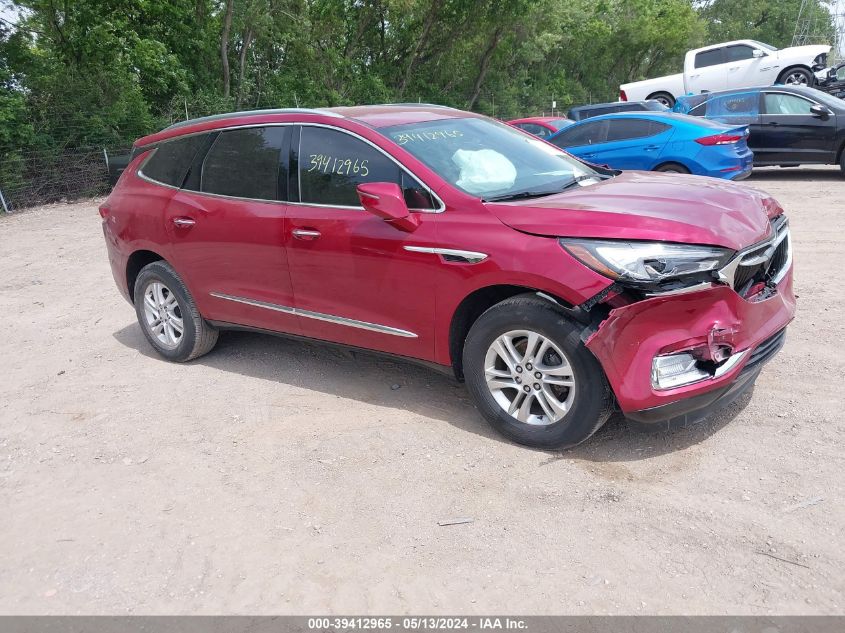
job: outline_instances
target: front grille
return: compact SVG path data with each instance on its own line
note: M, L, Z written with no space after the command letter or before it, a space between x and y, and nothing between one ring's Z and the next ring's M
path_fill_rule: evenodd
M783 346L785 342L786 332L786 327L773 335L758 345L751 354L742 372L746 372L762 365L771 359Z
M746 251L741 256L743 262L749 262L746 264L740 263L735 270L733 287L740 295L744 296L752 286L759 282L764 282L776 278L789 263L790 238L787 220L782 214L771 221L774 237L769 241ZM777 244L774 249L768 253L775 241Z

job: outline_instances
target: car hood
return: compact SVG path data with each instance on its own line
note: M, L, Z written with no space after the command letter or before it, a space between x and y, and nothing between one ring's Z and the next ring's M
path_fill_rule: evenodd
M769 219L783 212L778 203L761 192L734 183L704 177L631 171L598 183L571 188L557 194L540 198L508 202L486 203L486 207L505 224L522 232L546 236L641 240L651 240L720 246L738 250L765 239L771 230Z
M811 61L818 55L824 53L829 53L832 47L828 45L806 45L802 46L790 47L779 50L774 53L778 59L789 59L801 57Z

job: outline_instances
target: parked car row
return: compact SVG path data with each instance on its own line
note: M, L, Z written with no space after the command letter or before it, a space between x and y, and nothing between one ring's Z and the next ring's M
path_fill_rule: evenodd
M615 409L641 423L696 420L751 389L764 364L780 350L795 309L789 227L782 207L766 194L733 183L682 175L618 171L587 163L548 142L481 115L438 106L400 105L242 112L188 121L138 140L113 192L99 209L114 281L133 308L148 343L164 358L184 363L212 351L221 330L244 329L317 339L420 361L464 379L477 408L493 427L512 440L545 449L572 446L591 436ZM657 160L710 150L712 155L684 166L737 177L749 166L745 126L729 127L700 118L667 113L641 112L595 116L556 132L571 142L586 131L603 142L575 144L596 151L595 162L604 162L602 145L648 144ZM726 172L718 157L735 154L741 169Z
M610 113L638 111L670 111L667 107L660 102L653 101L605 103L592 104L573 107L567 113L567 117L529 117L510 120L509 124L540 138L547 138L555 134L564 128L574 123L585 119Z
M589 113L609 111L614 113L588 117L560 128L557 132L542 135L547 141L589 162L606 165L611 168L678 172L732 179L746 178L753 166L778 166L789 167L807 164L839 164L845 173L845 102L826 92L802 86L770 86L683 96L678 98L671 113L660 105L649 113L643 105L657 102L623 102L590 105Z

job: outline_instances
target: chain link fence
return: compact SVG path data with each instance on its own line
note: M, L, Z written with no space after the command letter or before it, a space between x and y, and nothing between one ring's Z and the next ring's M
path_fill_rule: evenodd
M117 148L110 151L101 147L88 146L63 149L49 149L3 152L0 156L0 208L8 214L18 209L61 201L72 200L103 195L109 192L113 179L110 175L107 161L121 155L130 153L128 148Z

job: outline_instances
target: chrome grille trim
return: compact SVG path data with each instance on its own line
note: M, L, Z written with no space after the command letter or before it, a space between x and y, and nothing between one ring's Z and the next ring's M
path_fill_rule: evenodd
M792 251L791 238L788 221L785 215L780 215L771 221L773 235L765 240L738 252L730 262L719 271L719 280L737 290L737 280L744 283L753 277L757 272L753 272L746 279L739 267L748 268L762 265L770 261L785 239L787 252L784 262L778 271L767 271L772 277L772 282L776 284L783 280L792 263Z

